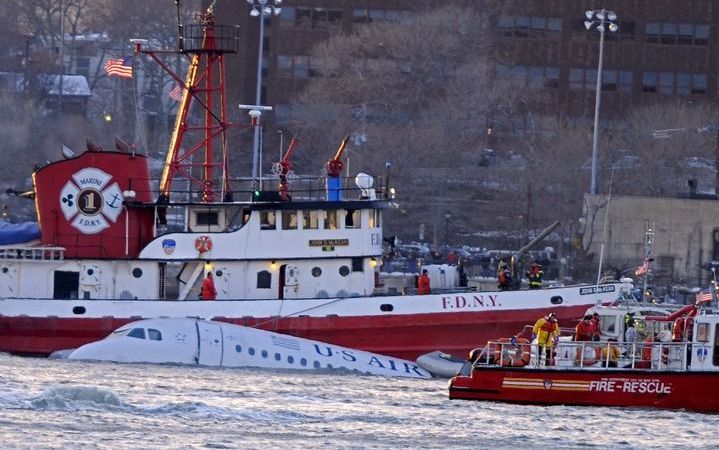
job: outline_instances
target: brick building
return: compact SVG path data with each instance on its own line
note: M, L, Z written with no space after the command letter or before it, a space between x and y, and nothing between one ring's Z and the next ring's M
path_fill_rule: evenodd
M496 19L497 32L502 38L500 73L526 79L527 85L537 85L548 91L550 100L545 106L550 111L566 112L571 117L591 117L593 113L600 33L594 28L587 30L584 24L586 10L605 8L617 12L617 33L605 32L602 115L608 119L632 106L646 104L670 95L690 100L717 100L719 80L719 0L605 0L534 0L530 2L519 2ZM266 18L265 53L263 68L263 98L266 103L280 106L288 104L316 73L312 67L317 63L309 56L313 45L336 33L350 33L353 28L377 21L395 21L411 16L416 9L451 4L453 0L436 0L429 2L402 0L283 0L279 17ZM229 23L240 23L242 48L230 72L240 74L235 87L246 103L254 100L258 43L258 17L250 17L248 4L219 0L220 20Z

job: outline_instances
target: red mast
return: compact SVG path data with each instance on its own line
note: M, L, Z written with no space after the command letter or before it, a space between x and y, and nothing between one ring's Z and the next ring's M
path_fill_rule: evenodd
M227 120L225 87L226 83L224 54L236 52L238 36L236 27L215 25L214 1L204 13L198 15L197 23L187 26L187 32L183 34L183 27L180 21L180 1L176 0L178 15L178 27L180 32L179 53L188 57L189 66L184 80L161 59L160 55L179 52L147 50L142 48L143 41L135 41L135 52L148 55L164 69L182 89L182 93L159 187L159 203L169 203L173 180L178 176L186 179L202 193L201 198L202 202L231 201L231 192L229 188L227 128L234 125ZM191 124L190 111L193 103L204 109L204 125Z

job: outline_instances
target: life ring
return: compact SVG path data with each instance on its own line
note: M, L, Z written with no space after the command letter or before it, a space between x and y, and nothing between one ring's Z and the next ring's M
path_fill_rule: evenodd
M516 338L513 343L511 338L502 338L496 341L494 352L494 359L495 363L503 366L522 367L530 363L530 344L528 340L524 338Z
M213 245L210 236L203 235L198 237L195 241L195 249L201 253L205 253L211 250Z

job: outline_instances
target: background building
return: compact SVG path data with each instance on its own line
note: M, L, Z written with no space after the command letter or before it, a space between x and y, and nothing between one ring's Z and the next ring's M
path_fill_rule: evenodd
M670 1L618 0L595 1L559 0L535 0L508 4L506 11L496 18L497 33L502 37L500 70L526 80L527 84L542 85L552 96L544 106L547 112L589 118L593 115L600 32L584 28L584 11L604 8L617 12L619 29L616 33L606 32L604 55L602 117L615 118L629 107L649 103L666 96L678 96L689 101L696 99L717 100L719 50L719 0ZM418 9L452 4L453 0L437 0L430 2L394 0L284 0L280 16L266 19L263 97L268 104L285 105L303 89L308 79L317 75L313 68L316 63L310 55L313 46L335 33L350 33L356 26L379 21L396 21L409 16ZM242 98L247 102L254 98L258 35L258 19L249 15L249 5L221 0L218 8L224 12L220 17L229 23L240 23L242 48L237 62L241 76L237 81ZM480 8L484 2L475 2Z

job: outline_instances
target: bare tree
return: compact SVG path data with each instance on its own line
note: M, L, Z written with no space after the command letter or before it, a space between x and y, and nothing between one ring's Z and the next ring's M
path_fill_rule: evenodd
M625 148L630 149L642 162L635 168L634 187L633 194L656 195L675 195L679 192L686 192L686 181L691 158L702 158L709 161L715 160L717 148L717 129L716 124L719 117L719 111L715 106L704 103L673 100L662 103L657 103L634 110L627 117L627 129L624 138ZM714 180L709 180L711 186Z

